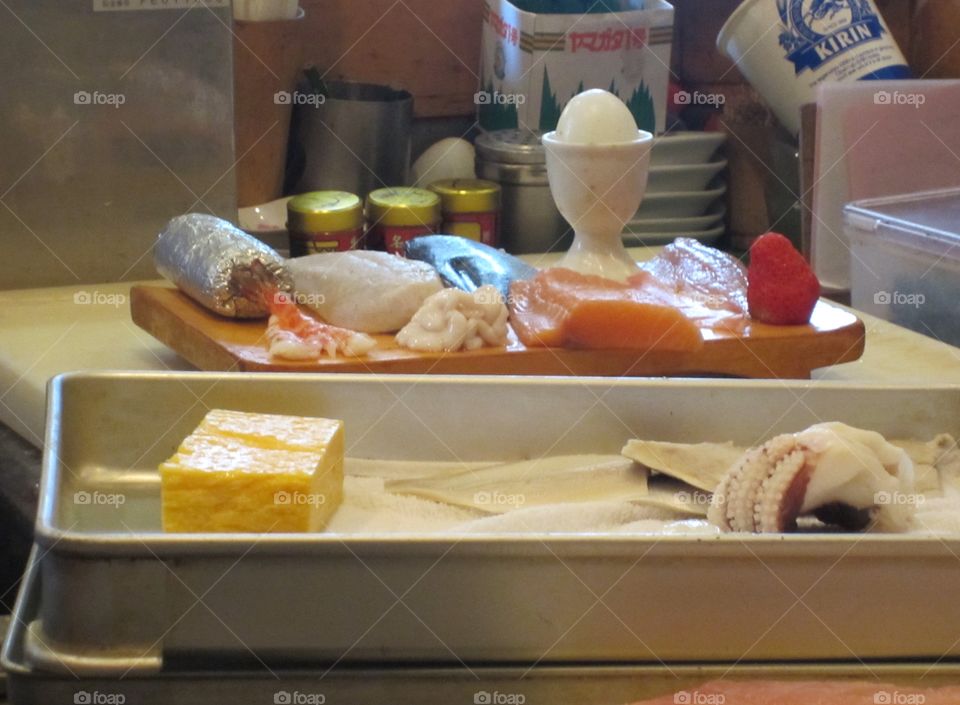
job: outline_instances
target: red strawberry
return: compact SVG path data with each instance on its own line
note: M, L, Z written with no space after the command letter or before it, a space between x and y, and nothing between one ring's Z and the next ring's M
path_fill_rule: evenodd
M747 296L750 316L756 320L773 325L800 325L808 323L820 294L820 283L804 258L783 235L771 232L762 235L755 240L750 249L750 260L747 276L748 281Z

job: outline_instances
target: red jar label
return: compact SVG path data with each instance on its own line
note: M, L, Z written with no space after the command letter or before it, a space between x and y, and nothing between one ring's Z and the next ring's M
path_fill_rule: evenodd
M375 244L376 248L381 248L390 253L405 256L405 243L414 238L423 235L435 234L435 227L422 225L412 226L388 226L380 224L372 233L372 239L371 244Z
M291 256L295 257L319 253L345 251L357 249L361 236L361 229L324 233L310 233L290 232L290 244Z

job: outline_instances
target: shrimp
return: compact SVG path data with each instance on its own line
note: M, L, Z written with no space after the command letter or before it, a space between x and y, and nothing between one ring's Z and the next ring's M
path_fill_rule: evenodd
M330 325L317 320L303 313L289 295L281 291L266 292L264 297L271 313L267 329L270 356L293 360L305 360L318 359L325 354L333 359L340 353L350 357L364 356L376 346L376 341L368 335L351 330Z

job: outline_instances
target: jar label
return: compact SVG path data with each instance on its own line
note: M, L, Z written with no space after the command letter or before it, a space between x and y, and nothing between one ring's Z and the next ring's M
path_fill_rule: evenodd
M344 251L357 249L360 237L360 230L331 233L317 233L313 234L297 233L291 233L290 242L291 257L295 257L321 253Z
M405 246L406 242L421 235L435 234L435 229L428 226L381 226L377 228L380 232L373 240L377 247L381 246L389 253L405 256Z
M447 233L464 237L495 247L499 245L498 216L496 212L479 212L475 213L450 213L446 215L442 230Z

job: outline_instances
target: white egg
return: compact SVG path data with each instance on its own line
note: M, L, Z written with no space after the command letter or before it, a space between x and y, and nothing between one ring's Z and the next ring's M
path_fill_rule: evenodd
M414 163L411 169L411 180L415 186L425 187L434 182L443 179L476 179L475 168L475 151L473 145L465 140L457 138L445 138L428 147Z
M605 144L630 142L639 138L639 132L634 118L624 103L615 95L603 89L592 89L580 93L572 98L565 107L559 119L556 131L558 139L566 142L580 144Z

